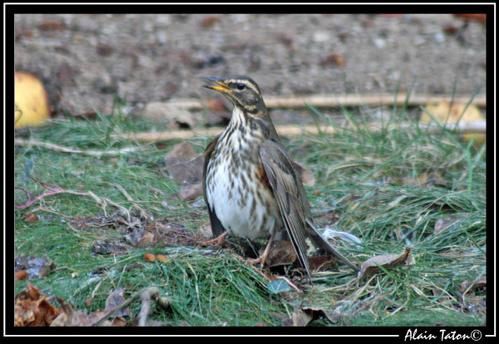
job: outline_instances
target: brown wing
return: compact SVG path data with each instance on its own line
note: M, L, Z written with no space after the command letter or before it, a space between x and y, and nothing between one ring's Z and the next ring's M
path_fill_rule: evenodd
M212 210L207 198L206 189L206 175L208 163L211 158L211 156L218 140L219 136L217 136L208 144L205 150L204 155L203 178L202 177L204 199L208 209L213 237L217 237L227 230L223 227L214 210Z
M309 262L306 254L307 246L305 239L305 235L307 230L306 216L309 211L309 207L300 178L296 174L291 161L283 147L279 143L268 140L262 144L260 151L260 158L270 185L277 203L284 226L296 252L300 262L305 269L310 278Z

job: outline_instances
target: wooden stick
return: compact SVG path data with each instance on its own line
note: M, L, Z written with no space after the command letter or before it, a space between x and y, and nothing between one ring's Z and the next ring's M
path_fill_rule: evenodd
M56 151L61 152L75 154L79 154L91 156L99 158L105 156L117 156L128 153L135 152L142 150L142 147L134 146L130 147L126 147L118 149L101 150L83 150L71 147L62 146L48 142L38 141L40 140L32 139L26 140L22 138L15 138L14 144L17 146L34 146Z
M299 96L271 96L265 97L265 102L268 108L298 109L305 108L306 104L319 108L331 108L361 106L392 106L394 105L401 106L405 104L408 94L402 93L396 96L392 94L362 95L353 95L349 94L339 95L333 95L327 94L321 95ZM414 107L424 105L430 103L436 103L446 101L454 103L459 103L466 104L471 100L471 96L460 96L452 98L448 95L439 96L421 95L410 95L406 105ZM195 110L199 110L207 108L206 102L194 99L176 99L165 103L180 109ZM486 106L486 100L484 96L480 96L473 99L472 104L482 108Z
M174 130L159 132L144 132L121 134L112 135L119 139L125 139L136 140L142 142L153 142L166 141L176 139L189 139L193 137L214 136L225 130L221 127L213 127L213 128L189 130ZM313 135L321 133L333 134L339 129L331 126L325 126L318 128L314 126L283 125L275 127L280 136L299 136L305 134L311 134ZM460 133L479 133L484 134L486 130L486 121L477 121L475 122L461 122L458 124L448 123L446 127L449 129L454 129ZM425 130L438 131L444 125L428 124L419 124L419 127ZM368 124L368 130L375 131L382 129L380 124ZM410 124L400 124L398 125L391 125L388 129L410 128Z

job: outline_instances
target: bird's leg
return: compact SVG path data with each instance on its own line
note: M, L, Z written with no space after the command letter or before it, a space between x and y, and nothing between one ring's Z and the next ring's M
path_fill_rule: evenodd
M271 247L277 231L273 231L269 240L265 248L263 253L257 258L255 259L251 258L247 259L247 262L252 265L261 264L262 268L264 266L267 259L270 253L270 249Z
M225 241L225 237L229 234L228 233L227 231L223 233L215 238L208 240L200 242L200 246L222 246Z

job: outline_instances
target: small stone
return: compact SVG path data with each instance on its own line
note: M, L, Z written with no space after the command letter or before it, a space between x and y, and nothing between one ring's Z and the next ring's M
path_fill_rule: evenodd
M329 40L330 40L330 36L328 32L322 31L318 31L313 34L313 41L316 42L325 42Z

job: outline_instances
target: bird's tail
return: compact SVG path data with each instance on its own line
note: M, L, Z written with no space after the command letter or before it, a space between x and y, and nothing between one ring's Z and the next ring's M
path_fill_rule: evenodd
M359 267L353 263L343 255L326 240L315 227L311 221L307 219L307 223L310 229L310 233L316 244L321 248L325 250L342 262L347 265L353 269L357 272L359 271Z

